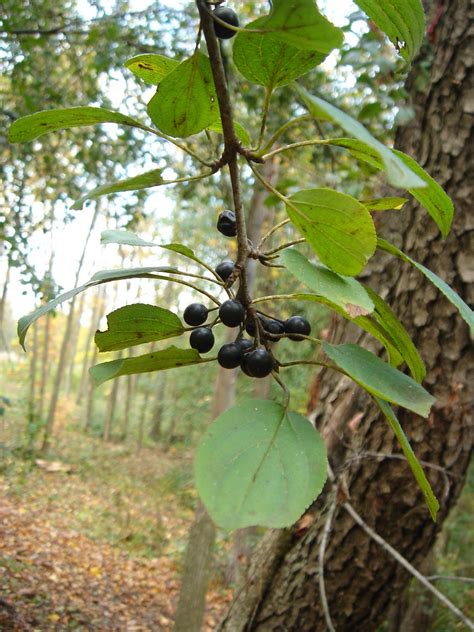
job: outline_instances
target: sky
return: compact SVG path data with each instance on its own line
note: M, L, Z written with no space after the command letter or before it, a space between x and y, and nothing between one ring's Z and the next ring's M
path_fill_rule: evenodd
M31 263L42 272L46 270L51 238L54 244L55 259L53 274L56 282L66 290L73 287L76 268L90 224L94 208L90 206L82 211L78 211L74 221L56 229L53 235L48 238L43 234L36 235L31 241ZM87 256L88 265L85 266L80 282L86 281L96 270L118 267L119 262L117 246L100 246L100 233L106 228L103 218L100 218L90 241ZM32 292L20 284L14 271L10 292L10 302L13 317L17 319L35 308L35 300ZM326 0L318 3L321 10L332 22L339 26L344 25L349 14L357 10L357 6L350 0L339 0L335 2ZM147 207L157 209L164 215L168 215L172 212L173 202L162 189L157 189L147 198ZM137 11L144 10L153 3L149 0L131 0L131 10ZM116 94L109 94L113 102L121 102L125 82L113 82L116 86ZM185 4L188 0L162 0L163 4L167 4L174 7ZM83 13L85 18L93 17L94 11L84 3ZM116 198L114 204L120 204L125 198L126 194ZM0 279L5 275L0 261ZM238 6L237 2L228 2L229 6ZM326 63L330 66L332 62L329 58Z

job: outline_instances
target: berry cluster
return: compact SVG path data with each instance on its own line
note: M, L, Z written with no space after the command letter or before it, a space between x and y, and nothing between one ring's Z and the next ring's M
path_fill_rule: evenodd
M276 342L282 337L287 337L298 342L310 334L311 328L307 320L300 316L294 316L284 321L276 319L257 313L256 317L247 314L245 308L239 300L229 299L222 303L219 309L219 320L227 327L239 327L240 331L236 340L232 343L223 344L218 353L218 362L223 368L232 369L240 366L243 372L250 377L261 378L268 376L277 365L268 343ZM214 347L215 339L211 326L203 326L207 320L209 311L203 304L193 303L186 308L183 316L186 323L194 328L190 337L190 345L200 353L206 353ZM244 327L247 333L255 339L251 340L242 336Z
M278 365L271 350L271 343L277 343L283 336L295 341L300 341L310 334L311 328L307 320L300 316L293 316L284 321L246 308L238 299L228 299L219 306L219 317L213 325L204 326L208 318L209 311L203 304L193 303L184 310L184 321L193 328L190 338L190 345L200 353L206 353L213 348L215 341L212 326L219 321L227 327L240 329L237 339L231 343L224 344L218 352L218 362L223 368L232 369L240 366L243 372L250 377L261 378L268 376ZM233 211L227 210L218 215L217 230L226 237L236 236L236 217ZM234 272L234 263L226 259L216 267L215 273L225 283ZM253 340L242 337L244 330Z

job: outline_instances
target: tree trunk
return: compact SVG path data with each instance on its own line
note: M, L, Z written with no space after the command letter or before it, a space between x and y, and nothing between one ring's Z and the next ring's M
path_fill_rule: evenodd
M364 520L416 567L420 565L433 546L437 534L462 488L472 448L468 417L473 410L467 387L474 383L474 365L467 328L453 307L413 268L378 254L368 272L370 285L382 293L407 326L428 366L427 387L438 400L427 422L404 410L398 416L419 458L444 469L424 468L442 505L437 523L432 522L406 461L389 457L401 451L389 427L363 394L340 375L333 375L323 384L315 418L327 442L331 464L337 475L344 473L345 493ZM472 0L443 0L439 3L440 19L433 34L436 39L431 78L423 93L416 92L416 68L409 81L417 114L415 120L398 134L397 146L414 156L453 198L456 209L455 225L447 241L442 240L431 219L414 205L402 213L385 214L379 225L384 236L447 280L467 302L473 266L472 221L473 178L468 176L472 161L472 84L468 79L474 56L469 30ZM328 485L308 517L312 522L303 535L295 529L267 533L263 544L271 549L286 536L288 540L272 565L255 554L250 582L243 589L221 627L232 632L243 630L291 630L319 632L327 629L318 582L321 568L318 557L332 492ZM331 535L325 553L325 586L332 623L337 632L374 631L384 620L391 605L399 599L407 582L407 574L395 560L359 528L340 504L334 512ZM342 340L354 341L354 331L347 327ZM357 426L349 423L359 413L363 414ZM372 453L387 455L383 458L374 458Z
M76 405L79 405L83 399L86 387L88 375L88 370L91 365L89 356L90 354L90 349L94 339L94 334L98 328L98 324L101 316L102 308L105 302L106 290L105 283L97 294L96 293L91 320L90 327L88 332L84 349L84 357L82 367L80 382L77 392Z
M213 550L216 534L216 530L204 507L199 503L187 546L185 564L175 623L175 632L199 632L202 628L208 580L212 564ZM218 373L215 386L212 413L212 419L216 418L222 413L233 405L234 401L237 370L227 370L220 367ZM266 194L260 185L256 183L249 209L249 225L248 238L256 244L260 237L265 217L263 202ZM265 177L272 182L276 179L278 170L275 166L277 161L265 164ZM247 279L250 292L255 282L255 267L250 270ZM232 342L236 336L236 330L229 329L226 342Z
M7 296L9 285L11 268L9 259L7 259L7 264L6 273L1 296L0 297L0 324L1 340L0 342L4 347L6 351L8 347L4 328L5 310L6 306Z
M77 313L77 317L73 323L68 352L66 378L64 384L64 392L66 395L70 395L71 389L73 383L75 368L75 362L78 342L80 334L81 326L80 318L84 308L86 293L82 293L79 302Z
M61 346L59 362L57 367L45 430L41 450L44 455L49 451L51 439L62 380L65 372L68 351L75 312L75 301L76 297L74 297L71 302L66 324L66 328ZM75 286L77 286L84 261L88 243L96 221L100 207L97 203L77 268L75 279Z

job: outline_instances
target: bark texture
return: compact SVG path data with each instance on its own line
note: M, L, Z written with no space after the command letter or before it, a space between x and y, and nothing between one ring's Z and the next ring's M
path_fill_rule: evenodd
M474 365L467 326L451 305L415 270L379 253L363 279L388 301L410 332L427 365L428 375L424 384L438 399L428 421L400 409L399 418L419 458L444 469L424 467L442 506L437 524L433 524L406 461L394 457L401 452L388 426L361 392L343 377L329 374L322 387L314 417L328 444L331 463L350 500L364 520L413 564L418 567L431 549L446 516L461 491L472 448L471 421ZM455 222L449 238L444 242L431 218L415 204L403 213L383 214L379 233L444 278L468 303L472 302L473 236L472 120L473 108L472 68L474 63L472 20L474 8L472 0L441 0L436 28L431 75L422 93L415 90L417 76L411 75L409 83L417 115L412 124L398 133L397 146L414 157L448 191L456 206ZM312 523L306 531L293 529L273 565L256 553L249 580L220 628L234 632L241 630L322 632L327 629L318 586L319 568L318 555L331 494L327 488L311 511ZM408 576L388 554L367 537L340 505L335 513L324 565L327 599L333 623L337 632L375 631L405 587ZM268 532L262 549L270 551L282 540L282 532ZM340 341L354 341L358 334L347 327ZM362 345L371 347L370 339L358 337Z

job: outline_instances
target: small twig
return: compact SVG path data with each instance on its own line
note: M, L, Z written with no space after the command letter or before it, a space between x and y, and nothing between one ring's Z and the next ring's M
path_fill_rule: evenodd
M272 374L273 379L277 382L282 389L284 393L285 396L283 406L286 412L289 406L290 396L290 391L274 370Z
M298 124L312 119L313 118L310 114L306 114L295 118L289 121L280 127L272 136L261 150L257 154L258 156L262 156L271 149L280 136L284 134L288 129Z
M288 219L286 219L272 227L272 229L265 234L261 239L257 247L257 251L260 250L264 243L277 231L281 228L288 224L291 221Z
M321 140L313 140L309 141L302 141L283 146L263 155L262 158L266 160L274 156L287 151L299 148L308 146L321 145L327 145L329 141Z
M302 238L300 238L283 244L271 250L264 253L263 252L263 256L270 256L275 254L280 251L295 245L301 244L306 242L306 239Z
M334 498L329 509L322 536L318 557L318 563L319 569L318 578L321 601L327 627L330 632L336 632L332 622L326 592L324 574L324 559L328 541L331 532L333 519L337 505L337 498L335 495Z
M459 581L467 583L474 583L474 578L469 577L457 576L450 576L436 575L432 575L434 576L429 576L426 578L430 581L446 580L451 581Z
M474 631L474 622L466 617L462 611L450 601L447 597L431 584L429 580L421 573L404 557L393 547L368 525L349 502L344 502L342 505L360 527L376 542L385 550L402 566L411 574L455 615L464 623L469 630Z
M263 142L263 138L265 133L266 125L271 97L272 95L272 91L266 87L262 119L260 129L258 144L257 151L261 146Z

